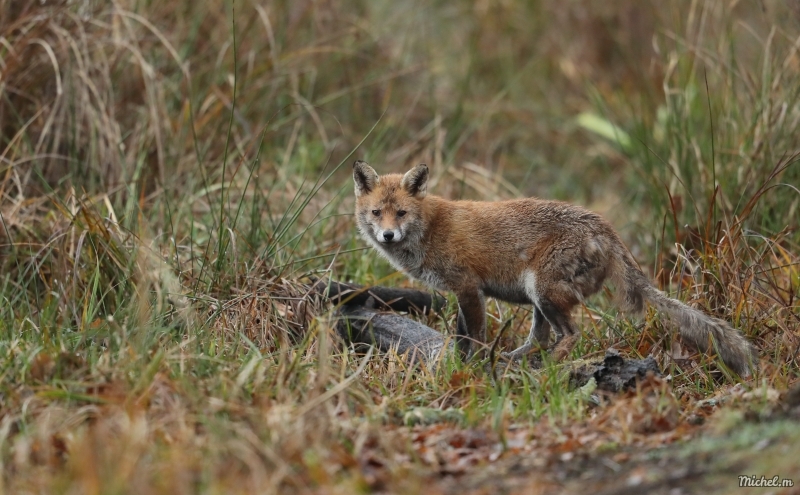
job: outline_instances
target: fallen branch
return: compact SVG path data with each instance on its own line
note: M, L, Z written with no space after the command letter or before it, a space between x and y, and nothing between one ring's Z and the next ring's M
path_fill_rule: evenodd
M411 359L420 361L430 365L435 365L442 356L442 351L445 347L445 339L442 334L427 326L405 317L391 313L381 312L368 307L356 307L350 305L341 307L338 312L340 316L337 331L348 342L372 345L384 352L394 350L400 355L407 354Z
M425 314L431 311L438 312L444 308L447 302L445 298L438 294L434 295L424 291L413 289L393 288L378 286L366 287L361 285L320 279L313 284L310 291L327 299L334 304L340 304L350 306L365 306L370 297L377 303L377 308L401 312L406 312L418 314Z

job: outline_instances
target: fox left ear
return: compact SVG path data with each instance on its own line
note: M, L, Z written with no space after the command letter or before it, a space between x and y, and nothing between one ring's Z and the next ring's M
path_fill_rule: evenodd
M401 186L411 195L419 199L424 198L427 192L427 184L429 172L428 166L425 164L419 164L404 175L401 182Z

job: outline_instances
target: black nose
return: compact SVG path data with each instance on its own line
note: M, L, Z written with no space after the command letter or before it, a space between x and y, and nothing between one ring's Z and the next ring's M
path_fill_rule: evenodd
M394 233L391 231L387 231L383 233L383 236L386 241L391 241L394 237Z

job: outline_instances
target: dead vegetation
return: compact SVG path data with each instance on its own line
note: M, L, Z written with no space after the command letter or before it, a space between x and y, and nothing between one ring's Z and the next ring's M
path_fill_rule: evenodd
M583 2L460 1L439 5L374 2L261 2L0 1L0 493L332 493L571 492L582 482L601 491L631 480L659 489L694 485L688 475L660 484L647 477L660 447L671 444L665 458L677 467L691 465L720 483L703 491L729 493L738 473L788 477L796 472L795 418L781 393L797 382L800 335L799 185L800 61L796 11L787 2L623 2L613 7ZM506 373L495 382L483 368L448 359L436 371L412 365L397 355L351 348L337 340L332 307L308 295L313 276L394 287L409 284L355 239L348 167L356 155L395 170L421 160L431 165L437 195L494 199L530 193L581 202L610 216L658 283L681 299L740 327L759 349L760 372L742 385L728 380L710 358L681 346L656 313L634 322L606 309L604 296L590 302L577 318L584 334L573 356L576 360L602 357L611 346L632 360L652 356L668 377L645 379L634 392L612 395L574 386L558 364ZM511 349L527 330L527 309L491 303L487 317L493 337L511 320L498 345ZM452 304L420 321L447 334L455 324ZM733 455L761 451L759 460Z

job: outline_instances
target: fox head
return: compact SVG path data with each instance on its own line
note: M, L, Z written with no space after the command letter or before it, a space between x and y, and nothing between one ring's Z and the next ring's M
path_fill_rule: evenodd
M385 249L417 241L422 237L424 230L422 211L422 201L427 191L428 167L424 164L418 165L404 175L396 174L379 175L366 162L358 160L354 163L353 172L356 200L356 221L361 234L376 246Z

